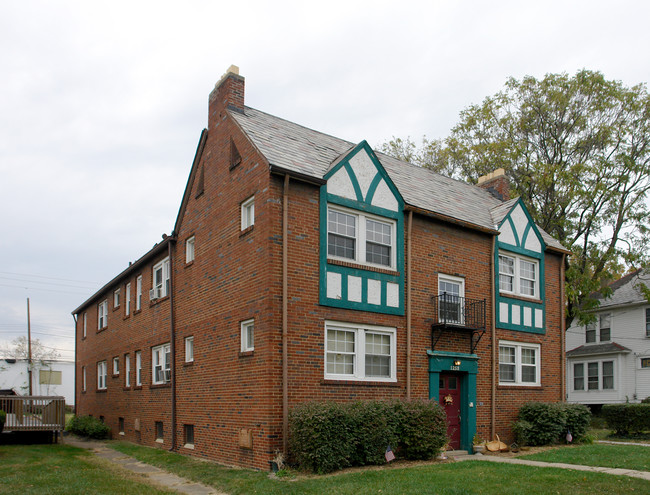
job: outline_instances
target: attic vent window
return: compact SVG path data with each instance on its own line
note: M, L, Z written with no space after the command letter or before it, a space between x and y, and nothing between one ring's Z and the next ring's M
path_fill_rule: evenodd
M199 172L195 198L197 198L203 194L204 192L204 165L202 164L200 169Z
M234 168L241 163L242 159L240 154L234 142L231 137L230 142L230 169Z

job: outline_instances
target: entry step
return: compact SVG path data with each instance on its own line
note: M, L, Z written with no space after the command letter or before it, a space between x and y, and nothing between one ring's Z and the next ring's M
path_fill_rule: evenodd
M455 457L468 455L468 451L466 450L454 450L450 451L446 451L445 454L448 457Z

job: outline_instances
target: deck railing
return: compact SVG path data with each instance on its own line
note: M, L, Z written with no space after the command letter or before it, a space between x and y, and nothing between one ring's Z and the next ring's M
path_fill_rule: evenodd
M0 396L0 410L6 411L6 418L4 428L5 431L63 431L65 427L65 397L55 396Z

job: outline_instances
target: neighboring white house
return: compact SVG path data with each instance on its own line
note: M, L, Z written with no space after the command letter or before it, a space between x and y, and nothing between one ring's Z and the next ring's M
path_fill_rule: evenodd
M575 322L569 329L566 336L567 392L567 402L595 405L611 403L636 402L650 396L650 304L643 294L642 289L644 285L650 290L650 275L638 270L609 285L613 292L609 298L601 298L599 307L594 312L597 321L585 326Z
M63 396L67 405L74 405L74 361L53 361L49 360L39 361L34 360L32 371L32 395L45 396ZM0 359L0 389L12 389L20 395L28 395L29 391L28 380L28 362L24 359L10 359Z

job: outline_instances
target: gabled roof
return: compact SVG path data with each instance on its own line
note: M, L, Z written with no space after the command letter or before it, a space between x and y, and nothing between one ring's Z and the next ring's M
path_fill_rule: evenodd
M613 290L611 297L607 298L598 292L591 295L600 301L599 309L616 306L645 303L648 302L641 290L641 286L644 285L650 288L650 273L646 273L642 269L638 269L608 285Z
M411 164L381 153L375 154L399 191L407 206L431 213L437 216L472 226L480 230L497 233L497 226L518 199L502 202L483 189L436 173L428 169ZM245 106L243 112L229 112L232 117L266 158L271 166L319 181L327 174L356 144L305 127ZM568 252L561 244L540 229L541 234L547 246L562 252Z
M614 342L609 343L597 344L591 344L583 345L566 353L567 357L572 357L594 355L618 353L629 353L631 350L621 345Z

